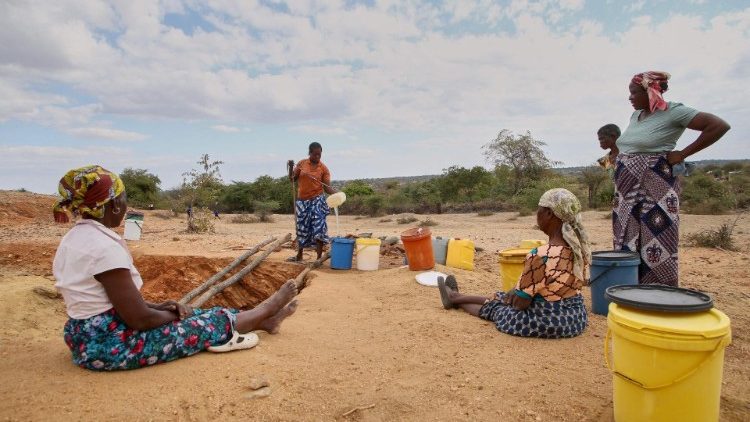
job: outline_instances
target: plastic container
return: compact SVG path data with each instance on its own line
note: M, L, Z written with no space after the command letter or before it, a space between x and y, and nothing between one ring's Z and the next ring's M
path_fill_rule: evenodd
M346 200L346 196L344 192L340 190L340 192L335 193L327 197L326 200L327 205L331 208L337 208L343 204Z
M123 236L124 240L140 240L141 235L143 226L144 214L139 212L130 211L126 213L125 222L125 228Z
M519 246L520 249L526 249L530 250L546 244L547 242L546 240L536 239L529 239L525 240L522 240Z
M450 267L458 268L473 271L474 267L474 262L475 246L473 240L463 239L450 239L447 252L446 265Z
M435 263L443 265L446 265L446 261L448 248L448 244L450 239L444 239L438 236L432 240L432 244Z
M723 313L715 309L692 313L672 313L653 311L646 311L611 303L608 312L608 330L605 342L605 360L613 375L613 396L614 418L617 422L640 421L673 421L690 422L718 421L721 391L724 348L731 343L730 319Z
M499 259L501 280L504 291L508 291L515 287L523 272L525 258L531 249L523 248L511 248L501 251Z
M428 270L434 268L435 262L432 246L431 235L430 229L425 227L407 229L400 235L406 252L409 269L413 271L419 271Z
M638 284L638 267L640 263L640 257L638 253L626 251L596 251L592 253L592 261L590 279L592 310L595 314L603 315L607 315L608 307L610 302L605 296L605 292L607 288L615 285L634 285Z
M381 243L380 239L364 238L358 238L355 243L356 247L356 269L363 271L373 271L378 270L379 266L380 248Z
M351 269L352 265L352 261L355 239L336 237L331 240L331 261L330 266L332 269L347 270Z

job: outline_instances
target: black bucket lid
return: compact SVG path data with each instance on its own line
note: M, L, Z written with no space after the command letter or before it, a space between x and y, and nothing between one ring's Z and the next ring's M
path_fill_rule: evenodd
M657 284L646 284L644 285L618 285L607 288L605 292L605 298L618 304L642 310L666 312L701 312L713 308L713 299L704 293L693 290Z

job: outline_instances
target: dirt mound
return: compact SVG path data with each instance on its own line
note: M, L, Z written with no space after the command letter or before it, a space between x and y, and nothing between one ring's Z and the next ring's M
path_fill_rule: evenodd
M56 252L57 244L46 244L27 242L14 242L12 243L0 243L0 267L7 268L22 269L27 273L43 276L47 275L51 275L52 267L52 261Z
M27 224L36 221L52 221L52 209L57 197L50 195L44 195L27 192L5 191L0 191L0 227L4 227Z
M141 291L146 300L157 303L167 300L177 300L196 287L230 263L233 259L225 258L215 259L192 256L142 256L135 259L135 263L145 283ZM286 281L294 278L305 268L301 265L279 262L265 261L236 284L229 287L206 303L202 307L222 306L240 309L251 309L275 292ZM243 266L239 265L230 275L240 271Z

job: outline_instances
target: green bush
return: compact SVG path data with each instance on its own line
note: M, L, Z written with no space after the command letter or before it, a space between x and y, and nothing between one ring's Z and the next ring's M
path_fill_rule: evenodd
M271 216L274 210L279 209L279 203L276 201L255 201L253 205L255 215L258 217L261 222L272 222L273 220Z
M192 233L215 233L214 217L212 211L206 208L201 207L193 209L193 217L188 220L188 227L187 232Z
M734 251L738 249L734 243L732 233L735 225L726 223L721 225L718 229L711 229L696 233L691 234L687 236L688 242L694 246L724 249Z

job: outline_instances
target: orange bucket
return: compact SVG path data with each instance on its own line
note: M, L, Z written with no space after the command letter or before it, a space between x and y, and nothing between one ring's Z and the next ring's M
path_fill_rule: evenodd
M404 245L408 261L409 269L415 271L428 270L434 268L435 264L432 245L431 232L429 228L424 227L408 229L401 234L401 239Z

